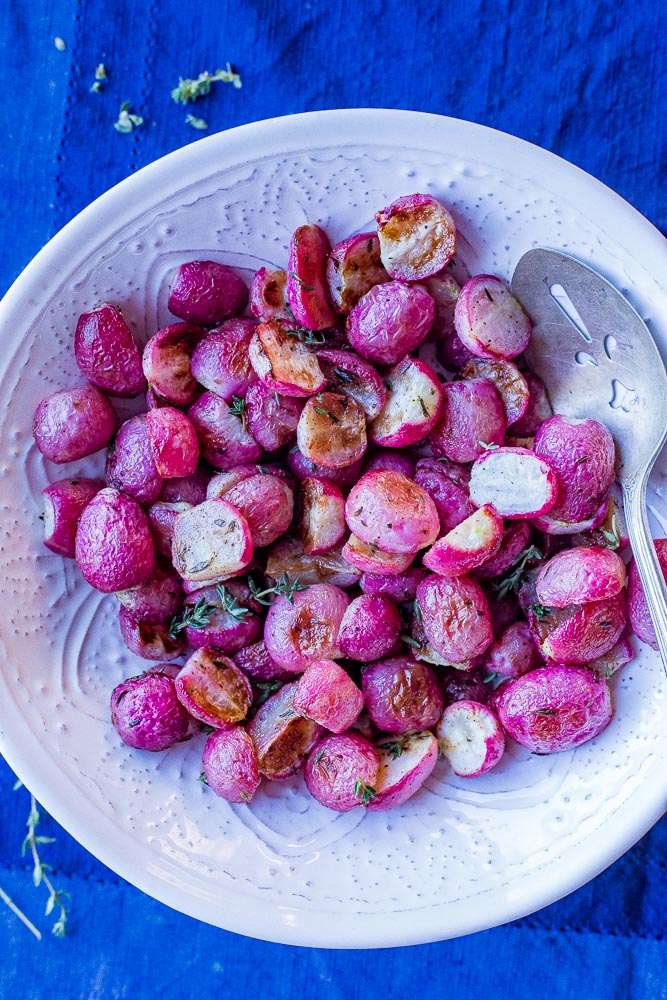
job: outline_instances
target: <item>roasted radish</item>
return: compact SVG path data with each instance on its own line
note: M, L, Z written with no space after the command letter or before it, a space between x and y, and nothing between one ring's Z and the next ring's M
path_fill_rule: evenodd
M214 261L192 261L181 265L171 285L168 301L168 310L180 319L204 326L214 326L233 316L237 316L242 313L248 301L248 290L243 280L228 266Z
M503 532L503 521L489 505L480 508L441 538L424 554L423 563L427 568L444 577L454 577L466 574L480 566L496 553L501 543Z
M429 294L421 286L405 284L396 280L373 286L360 300L348 316L346 329L349 342L356 352L371 362L383 365L396 364L400 359L420 346L432 327L435 316L435 304Z
M504 753L505 745L504 732L497 715L488 705L464 700L460 700L448 706L444 711L436 729L436 735L442 752L457 775L461 777L475 777L488 772L498 763Z
M206 582L228 576L249 565L253 554L253 545L248 523L238 510L222 499L212 499L178 515L174 525L172 549L174 567L185 580Z
M78 320L74 337L74 353L80 371L88 381L110 394L125 397L135 397L146 389L146 381L142 369L141 355L130 329L118 308L110 303L105 303L90 312L82 314Z
M422 440L430 433L437 421L443 400L443 388L434 370L425 362L407 356L396 365L388 370L385 381L389 391L383 408L371 425L371 439L377 444L387 447L405 447Z
M215 648L206 647L198 650L189 658L175 679L177 697L190 714L202 722L215 728L225 729L245 719L252 700L252 689L249 681L235 663Z
M348 729L356 720L365 704L362 693L347 672L333 660L326 659L310 663L295 685L292 699L295 710L300 714L334 733L341 733Z
M435 505L426 491L402 474L388 470L380 470L366 473L351 491L346 501L345 512L348 525L353 533L368 544L376 545L386 551L402 554L413 553L432 544L439 532L439 521Z
M295 324L285 320L274 319L264 322L257 327L249 345L249 357L252 365L259 378L272 390L284 395L300 397L313 395L326 387L326 380L316 356L299 338L299 331L295 328Z
M486 379L473 379L461 382L453 382L442 386L443 402L437 422L431 432L429 440L436 455L461 463L473 461L485 452L485 447L503 445L506 427L505 409L499 395L493 384Z
M402 805L420 789L432 772L438 760L438 742L430 731L425 731L411 734L380 737L374 744L378 753L379 768L375 786L376 795L371 798L368 805L369 811L385 811Z
M347 812L359 805L367 806L376 794L374 786L378 772L378 754L372 744L359 734L350 732L325 736L314 748L308 758L305 770L306 786L315 799L323 805L338 812Z
M345 394L324 391L310 398L306 403L299 418L296 437L299 451L314 464L336 469L352 465L362 458L366 449L366 424L364 411L354 398Z
M231 729L215 731L209 735L205 744L202 757L203 776L206 783L217 795L230 802L238 803L249 802L259 786L261 781L256 750L252 740L243 727L237 725Z
M337 317L329 299L326 278L327 257L331 248L328 238L321 228L313 224L307 224L298 228L291 238L288 258L287 281L287 295L296 323L311 331L325 329L336 324Z
M77 529L75 543L75 555L77 563L86 581L94 588L104 593L116 592L141 585L151 576L155 565L155 547L146 514L134 499L112 488L106 488L99 491L82 512Z
M330 300L338 313L349 314L361 297L375 285L389 280L389 276L381 261L379 237L374 233L361 233L337 243L328 255L326 267L326 277Z
M116 430L118 421L114 410L104 393L94 385L87 384L70 389L57 391L40 402L35 412L32 429L38 449L48 459L59 464L77 460L97 452L108 444Z
M557 476L547 461L538 457L535 453L522 448L502 447L488 450L476 460L472 468L470 487L470 499L477 505L489 505L502 517L510 519L526 519L546 514L553 508L557 500L558 490Z
M474 355L484 358L509 360L520 355L529 344L532 326L520 303L500 278L485 274L472 277L462 288L456 304L454 320L456 332L463 343Z
M382 731L389 733L402 733L430 728L436 724L443 710L443 697L441 688L434 671L428 664L419 662L407 656L398 656L368 664L362 671L362 687L366 708L374 724Z
M201 389L191 370L191 361L194 350L206 332L203 328L191 323L175 323L161 329L151 337L144 348L142 360L143 371L150 389L170 405L181 406L191 405L200 393Z
M105 484L99 480L83 478L79 479L64 479L51 484L42 491L43 505L44 544L53 552L71 558L75 558L75 539L79 520L85 508Z
M341 491L334 483L315 477L308 477L301 482L298 510L298 522L304 553L308 555L320 554L334 547L342 538L346 531L345 512L345 502Z
M456 247L456 227L451 213L437 198L429 194L413 194L401 197L376 214L382 262L391 277L407 281L419 281L437 273L450 262Z

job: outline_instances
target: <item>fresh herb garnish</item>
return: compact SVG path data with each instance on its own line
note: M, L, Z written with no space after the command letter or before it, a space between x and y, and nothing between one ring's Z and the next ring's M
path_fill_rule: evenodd
M333 372L340 381L347 384L354 382L354 376L348 372L337 366L333 368Z
M488 443L478 439L477 443L483 450L488 451L497 450L499 447L499 445L492 443Z
M33 862L33 882L36 888L43 883L47 889L49 894L45 909L45 915L50 915L57 907L59 912L58 917L52 928L53 935L60 938L65 937L68 913L63 900L71 895L55 888L47 873L52 870L51 866L41 860L38 850L38 845L53 843L55 838L39 835L35 832L40 821L40 815L35 798L32 794L30 800L30 810L26 824L28 828L28 832L23 842L21 853L25 857L26 851L30 851ZM27 926L40 938L39 932L24 920Z
M608 543L607 547L613 550L616 550L620 548L620 536L618 528L618 522L616 513L613 513L611 520L611 530L602 529L602 534Z
M245 399L236 396L232 396L231 403L229 407L231 414L241 418L242 427L245 432L247 429L246 404Z
M207 130L209 126L207 120L200 117L195 116L190 113L188 113L185 118L185 123L190 125L194 128L200 130Z
M211 617L216 609L214 605L208 603L203 596L191 607L186 609L180 614L174 616L171 621L169 629L169 634L170 638L175 640L186 627L190 627L197 630L202 629L208 625Z
M314 291L314 286L307 284L296 272L292 271L287 271L288 276L292 278L300 284L304 291L309 292Z
M185 104L195 101L210 92L213 83L220 82L231 84L237 89L242 88L242 82L239 74L227 62L225 70L219 69L213 74L206 72L200 73L196 79L189 79L179 78L179 84L171 92L172 99L177 103Z
M243 622L251 612L248 608L240 605L238 601L222 584L217 584L216 590L220 598L221 604L221 609L232 616L236 621Z
M393 759L397 759L402 755L404 747L402 740L397 739L392 741L386 742L378 745L380 749L387 750L391 755Z
M134 129L143 123L143 117L129 112L130 103L126 101L121 106L118 118L114 125L115 130L123 134L131 133Z
M401 641L414 648L421 649L421 644L411 636L406 634L401 634L399 637Z
M548 616L552 616L554 613L553 609L538 603L529 605L529 611L530 609L539 621Z
M511 565L509 573L494 585L494 589L497 593L499 598L504 598L511 592L516 593L519 589L521 585L527 564L535 561L539 561L543 558L542 553L535 545L531 545L520 553L514 560Z
M377 791L369 785L365 784L359 777L355 782L354 789L354 796L360 799L361 804L367 806L373 799L377 797Z
M292 581L287 572L284 572L276 582L274 586L261 590L250 576L248 583L251 593L253 599L268 607L272 602L267 599L270 595L281 595L286 597L290 603L294 604L293 597L294 593L306 590L307 586L300 583L297 576Z
M99 63L95 69L94 74L94 81L89 90L94 93L99 92L103 89L103 84L107 79L106 69L103 63Z

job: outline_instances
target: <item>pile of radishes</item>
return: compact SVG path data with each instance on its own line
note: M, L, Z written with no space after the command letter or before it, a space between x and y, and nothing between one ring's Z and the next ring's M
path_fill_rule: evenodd
M306 785L317 801L336 810L384 810L403 803L422 786L442 754L461 777L484 774L501 760L507 735L537 754L568 750L602 732L612 715L607 678L633 655L626 633L628 618L641 640L656 644L639 579L618 554L628 546L614 489L614 442L601 423L551 414L545 387L521 359L531 334L530 320L501 278L477 274L460 287L451 270L457 232L450 211L432 195L413 194L377 213L377 231L357 234L332 247L318 225L302 225L292 236L286 270L258 270L249 288L229 266L207 260L181 265L170 288L169 308L178 321L154 333L141 352L118 307L106 303L80 317L74 336L75 357L86 383L50 395L38 405L32 430L41 453L55 463L73 462L108 446L104 479L61 479L44 490L45 545L76 560L86 582L120 602L120 632L131 651L157 664L116 686L111 698L111 720L125 743L144 750L161 751L206 729L202 776L215 793L232 802L249 802L263 778L282 780L304 767ZM148 410L119 424L109 397L144 395ZM657 547L667 565L667 539Z

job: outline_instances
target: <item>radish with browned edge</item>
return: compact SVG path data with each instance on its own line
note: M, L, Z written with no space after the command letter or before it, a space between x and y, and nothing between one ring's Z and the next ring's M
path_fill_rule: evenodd
M293 693L293 704L296 711L301 715L316 722L331 732L341 733L353 725L365 705L362 693L347 672L333 660L325 659L310 663L296 683Z
M388 388L387 399L381 411L372 423L370 433L372 441L384 447L405 447L422 440L429 434L436 424L443 401L443 390L439 379L432 367L419 359L406 357L386 372L386 383Z
M251 738L242 726L235 726L229 730L215 730L207 738L202 755L203 781L220 797L232 803L248 803L256 792L261 781L256 750Z
M306 346L299 338L299 332L294 323L286 320L273 319L260 324L256 329L249 346L249 357L252 365L259 378L272 390L286 396L307 397L323 390L326 385L326 379L318 362L317 355Z
M320 330L335 326L337 317L329 299L326 278L327 257L331 248L328 238L321 228L313 224L306 224L298 228L292 236L289 249L287 273L287 295L296 323L309 330Z
M253 554L253 547L251 533L247 522L237 509L222 499L211 499L178 515L174 525L172 549L174 567L185 580L205 582L233 574L249 565Z
M416 193L400 197L376 214L382 262L391 277L407 281L419 281L437 273L449 263L456 249L456 227L452 215L442 202L430 194Z
M280 780L291 777L302 766L306 756L324 731L317 723L298 714L295 709L292 700L296 684L292 682L284 685L261 704L247 726L247 731L253 741L257 754L260 774L272 780Z
M180 319L205 326L214 326L233 316L239 316L243 311L248 301L248 290L243 280L228 265L208 260L187 262L180 267L171 285L168 301L168 310Z
M493 709L487 705L467 700L460 700L450 705L445 709L436 729L436 735L442 752L456 774L461 777L475 777L486 773L496 766L505 751L505 736L498 717Z
M352 489L347 499L345 509L347 524L353 533L368 544L380 547L385 551L401 554L413 553L432 544L438 536L440 526L436 506L426 491L399 472L388 470L379 470L366 473Z
M201 389L191 370L191 361L194 350L206 332L204 328L195 324L182 322L169 325L158 330L148 341L143 351L142 368L150 389L168 403L177 406L191 405L200 393Z
M408 656L397 656L373 662L362 669L362 690L367 711L375 725L382 731L389 733L402 733L430 728L436 724L443 710L444 701L440 684L434 671L428 664L417 661Z
M202 722L215 728L226 729L245 719L252 702L252 689L248 679L232 660L213 647L203 647L190 656L175 679L176 695L190 714Z
M509 519L524 519L546 514L555 506L558 494L558 481L555 473L547 461L538 457L535 453L523 448L500 447L488 450L475 461L472 468L470 484L470 498L477 505L490 505L501 517Z
M381 261L380 244L376 233L365 232L354 235L335 245L328 255L326 267L326 277L330 300L338 313L349 314L361 297L375 285L389 280L389 276Z
M360 404L353 397L340 393L323 391L312 397L306 402L298 421L296 438L299 450L309 460L319 465L336 469L350 466L364 456L367 443L365 414Z
M275 318L292 320L292 314L287 297L287 272L281 269L272 270L262 267L254 275L250 288L250 309L254 317L261 322Z
M309 555L305 553L301 539L289 536L285 536L277 541L270 549L267 557L266 574L276 580L286 572L291 579L298 579L301 583L309 586L318 583L327 583L344 588L350 587L357 583L361 576L361 570L349 563L343 555L344 545L340 542L332 548L320 553Z
M546 606L561 608L576 603L581 604L614 596L625 586L626 576L625 565L618 555L610 549L599 546L579 546L558 552L541 568L535 581L536 592L539 603Z
M304 552L308 555L320 553L332 548L341 540L346 531L345 512L345 503L341 490L333 483L319 477L307 477L301 482L298 509L298 524Z
M114 726L124 743L132 747L155 752L164 750L194 735L201 728L177 698L172 664L159 664L137 676L124 680L114 688L111 697L111 718Z
M482 564L496 553L501 543L503 532L503 521L488 504L480 508L441 538L425 553L422 561L425 567L444 577L456 577L468 573Z
M413 561L415 553L395 553L380 549L374 542L367 542L351 533L342 549L342 556L350 564L362 572L387 575L395 575L404 574Z
M506 627L489 648L485 657L484 664L487 670L508 677L519 677L540 665L540 656L529 625L524 621L514 621Z
M153 624L133 619L127 609L120 605L118 619L121 638L130 651L141 658L153 661L172 661L182 656L185 651L186 645L184 637L180 636L173 638L170 634L170 626L168 622L162 622Z
M430 295L420 286L407 284L397 281L390 281L373 286L360 300L347 317L346 329L349 342L356 352L371 362L383 365L396 364L400 359L420 346L432 327L435 315L435 305Z
M58 480L42 490L43 508L44 543L54 553L71 558L75 558L75 540L79 519L85 508L99 491L104 488L104 481L87 478Z
M32 431L39 451L48 459L59 464L78 460L94 453L107 446L117 428L118 420L112 405L101 390L90 384L58 391L42 400L37 406L33 420Z
M141 355L132 333L119 308L109 303L105 303L79 317L74 336L74 351L77 364L82 374L88 381L110 394L125 397L135 397L145 390L147 385L142 368Z
M105 593L115 592L138 586L148 580L154 569L156 556L154 544L147 516L135 500L115 489L107 487L97 493L81 514L76 534L75 553L77 563L85 579L92 587Z
M470 358L460 373L460 378L464 379L479 378L486 378L494 385L503 403L508 427L520 419L525 413L529 405L530 393L526 379L513 362L505 360L495 359Z
M418 587L416 600L420 618L427 637L439 654L450 664L464 663L485 652L493 640L493 636L488 601L480 585L473 577L465 576L449 579L433 575L424 580Z
M289 597L282 593L278 594L269 608L265 622L264 640L271 656L279 665L296 673L304 672L309 663L323 659L340 659L342 654L338 644L339 629L345 611L349 603L349 599L342 589L330 584L316 584L291 593Z
M327 735L315 745L307 760L305 771L306 786L315 799L326 807L339 812L347 812L359 805L367 806L376 794L375 785L379 765L377 752L370 742L356 732Z
M597 677L593 671L572 666L554 666L534 670L501 686L495 693L493 703L505 731L514 740L534 753L545 754L570 750L599 735L610 722L612 715L610 692L603 678Z
M520 303L501 279L492 275L480 274L470 279L462 288L456 303L454 319L456 332L463 343L474 355L484 358L509 360L521 354L528 345L533 327Z
M169 620L178 612L183 602L184 595L180 577L170 564L158 562L150 578L140 586L116 592L116 597L134 620L155 624Z
M610 650L623 633L627 620L627 603L625 591L623 590L612 597L579 605L571 605L563 609L545 607L539 604L529 610L529 622L545 656L555 663L566 664L582 664L597 658Z
M194 474L199 461L200 449L195 428L186 415L174 407L164 407L149 411L146 415L149 442L158 473L164 478L180 478Z

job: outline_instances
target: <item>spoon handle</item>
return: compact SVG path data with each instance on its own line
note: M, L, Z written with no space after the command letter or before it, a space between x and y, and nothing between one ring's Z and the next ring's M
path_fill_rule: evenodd
M646 489L650 467L642 475L623 482L624 509L628 534L638 572L642 582L664 667L667 674L667 586L657 558L649 527L646 509Z

